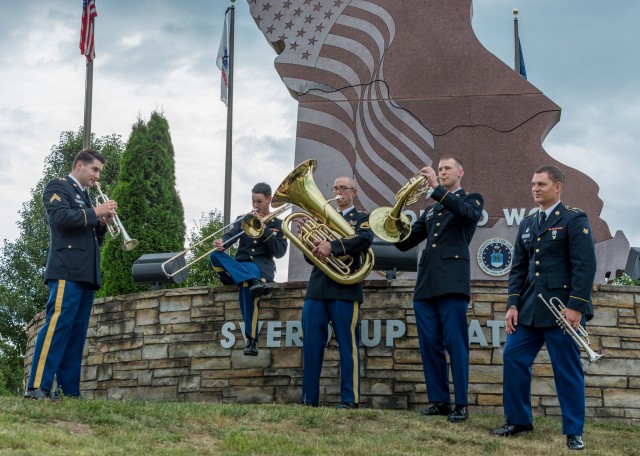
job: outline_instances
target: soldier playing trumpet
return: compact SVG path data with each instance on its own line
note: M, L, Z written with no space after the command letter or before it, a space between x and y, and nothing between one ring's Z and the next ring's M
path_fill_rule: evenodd
M67 396L80 397L80 378L82 354L93 302L94 291L101 286L99 245L103 242L107 223L112 223L117 205L114 200L107 200L94 207L87 191L99 181L105 160L103 154L91 149L84 149L75 156L71 173L64 177L56 178L49 182L43 191L43 201L50 230L50 244L45 273L45 281L49 288L49 297L46 307L46 319L38 334L34 351L25 398L42 399L49 397L55 376L59 389Z

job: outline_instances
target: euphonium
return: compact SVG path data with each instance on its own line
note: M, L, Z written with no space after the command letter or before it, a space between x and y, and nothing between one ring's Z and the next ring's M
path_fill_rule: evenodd
M396 195L396 204L392 207L382 207L374 209L369 216L369 222L371 229L375 235L385 241L395 243L402 241L409 237L411 230L411 224L410 220L406 215L402 214L402 207L416 203L423 195L427 193L430 187L423 176L416 174L400 189Z
M330 241L356 234L354 230L344 218L329 204L331 200L327 201L317 187L313 179L313 173L317 164L316 160L312 159L300 164L284 179L274 194L271 205L275 208L287 203L295 204L307 212L293 212L284 219L282 226L283 233L302 253L330 278L339 284L349 285L361 282L372 271L374 260L374 255L371 249L361 253L361 263L358 269L354 272L350 270L354 260L352 257L336 257L331 255L324 262L313 255L312 251L315 247L315 242L325 240ZM293 233L289 228L289 223L298 218L305 218L306 222L300 231L299 236Z
M575 342L587 352L589 359L589 364L591 364L599 359L602 355L597 353L591 349L588 334L585 328L581 324L576 331L561 312L566 307L558 297L551 297L547 302L541 293L538 296L552 313L556 319L556 323L562 328L564 332L571 336ZM557 301L557 308L554 304L554 300Z

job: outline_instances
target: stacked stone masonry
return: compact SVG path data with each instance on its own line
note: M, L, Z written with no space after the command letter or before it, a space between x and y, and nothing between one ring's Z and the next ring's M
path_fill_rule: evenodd
M306 283L281 283L261 305L260 317L263 322L259 340L260 353L257 357L245 356L236 288L232 287L161 290L95 300L89 328L82 373L82 394L87 398L260 403L297 403L300 397L302 370L301 336L299 323ZM413 280L365 281L365 303L361 309L362 331L361 402L364 407L416 409L425 407L427 400L412 302ZM605 356L590 366L583 351L586 378L587 416L593 419L612 418L628 422L640 422L640 287L603 286L595 286L593 294L596 316L587 327L593 349ZM502 348L505 339L504 324L506 293L504 282L472 282L472 301L467 312L471 337L469 403L472 412L502 413ZM561 415L547 351L542 349L533 367L532 404L537 415ZM321 401L328 405L339 403L339 357L334 337L326 348L321 383ZM37 331L43 322L44 312L37 315L28 328L29 341L25 361L25 377L29 371Z

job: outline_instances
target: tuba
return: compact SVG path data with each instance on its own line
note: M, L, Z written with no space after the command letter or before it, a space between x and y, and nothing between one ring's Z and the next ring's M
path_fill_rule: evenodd
M372 249L361 253L361 266L354 272L350 271L355 258L349 256L343 257L330 256L324 261L320 260L311 253L317 241L330 241L356 234L354 230L344 218L329 204L332 200L326 200L313 180L313 173L317 165L316 159L305 161L296 167L283 181L274 194L271 205L275 208L291 202L307 212L293 212L284 219L282 226L283 233L302 253L330 278L336 282L345 285L352 285L360 282L373 270L374 256ZM289 229L289 223L298 218L306 218L306 222L297 235Z
M423 195L427 193L430 187L423 176L416 174L400 189L396 195L396 204L392 207L382 207L374 209L370 214L369 219L370 226L375 235L385 241L393 243L400 242L408 238L411 232L411 223L409 218L401 212L404 206L413 204L419 200Z

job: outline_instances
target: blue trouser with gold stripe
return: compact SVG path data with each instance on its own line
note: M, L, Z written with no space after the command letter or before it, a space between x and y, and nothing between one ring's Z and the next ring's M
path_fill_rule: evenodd
M305 299L302 314L303 348L303 369L302 404L318 405L319 399L319 385L324 354L328 336L328 325L331 320L339 348L340 360L341 388L340 387L341 402L348 402L359 403L360 385L359 377L360 365L359 352L360 334L359 305L358 301Z
M252 280L262 280L262 275L258 266L254 263L249 261L245 262L239 262L224 252L215 251L210 254L210 260L213 267L220 277L223 283L229 283L229 279L239 287L239 303L245 326L245 335L256 340L258 337L258 313L260 298L253 298L249 288Z
M545 342L553 369L555 385L562 414L563 434L582 435L585 418L585 391L584 374L580 357L580 349L577 343L558 326L545 328L536 328L520 323L513 334L508 334L503 352L504 370L503 398L505 417L508 424L525 425L533 423L531 400L532 366L537 355Z
M50 391L52 387L55 374L57 385L66 396L80 396L80 376L82 357L93 301L94 289L91 285L80 282L60 280L48 282L50 293L46 308L46 319L38 334L34 351L28 385L28 389L35 389L39 388Z
M419 342L428 397L430 402L450 402L449 379L449 372L445 352L449 352L454 387L455 405L468 405L469 348L468 327L466 315L468 301L465 296L451 294L428 299L414 301L414 306Z

